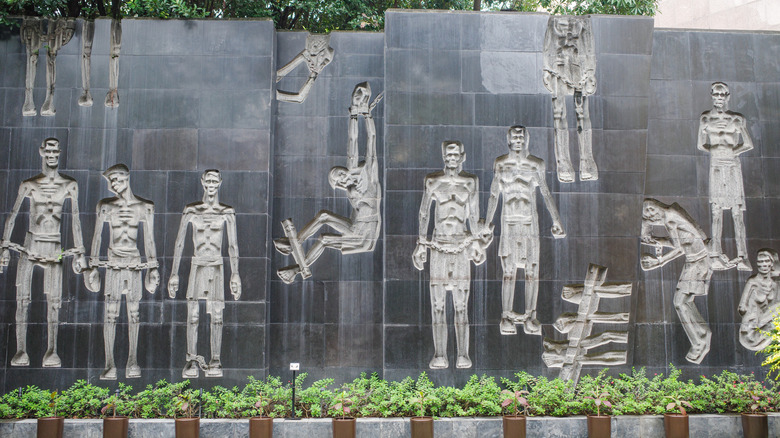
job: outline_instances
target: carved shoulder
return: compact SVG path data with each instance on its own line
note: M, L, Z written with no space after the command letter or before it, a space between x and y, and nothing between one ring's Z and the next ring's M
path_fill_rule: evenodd
M425 189L428 190L432 189L436 185L438 181L443 175L443 171L437 171L426 175L424 182Z

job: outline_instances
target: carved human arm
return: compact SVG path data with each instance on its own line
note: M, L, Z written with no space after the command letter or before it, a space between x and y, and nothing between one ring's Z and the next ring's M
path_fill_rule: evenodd
M710 146L707 142L706 125L708 121L707 114L709 113L703 113L700 118L697 141L697 148L708 153Z
M93 234L92 244L89 256L89 265L90 267L89 274L84 277L85 284L88 290L95 292L100 292L100 281L99 272L96 265L98 265L101 245L102 233L106 219L105 211L102 200L97 204L97 216Z
M494 218L500 194L500 185L499 164L495 161L493 168L493 179L491 183L490 190L490 195L488 200L486 216L485 217L485 225L488 226L491 224Z
M425 185L419 213L419 237L413 255L413 262L416 269L423 270L427 259L427 247L422 243L427 241L427 232L428 228L430 211L433 200L431 190L431 186L433 185L433 181L426 177L424 185Z
M230 287L234 300L238 300L240 298L242 291L242 285L239 274L239 258L237 240L237 231L235 214L232 208L226 215L226 220L228 239L228 250L231 268L231 274Z
M143 219L144 229L144 249L148 264L149 263L156 262L156 248L154 240L154 205L150 203L144 206L144 215ZM148 292L153 294L159 284L160 279L158 270L156 267L147 270L145 281L145 287Z
M88 266L84 253L84 247L81 222L80 221L80 214L78 204L78 188L77 183L73 182L69 185L68 190L69 196L71 200L72 224L72 231L75 250L81 251L81 254L77 254L74 258L72 267L75 273L78 274L89 267Z
M742 143L737 145L734 149L734 153L738 155L751 150L754 148L749 132L746 122L745 118L741 116L737 118L737 122L742 139Z
M0 273L2 273L2 268L8 266L10 259L10 253L7 246L10 242L10 240L15 224L15 222L24 199L30 195L30 185L24 181L19 188L17 197L10 214L6 222L2 240L0 243L0 247L2 247L2 252L0 252Z
M359 159L359 155L358 136L359 132L358 121L358 117L357 113L354 114L350 113L350 117L348 123L348 133L347 156L347 168L351 170L357 167ZM353 107L350 107L350 112L353 112Z
M179 278L178 274L186 236L186 231L191 219L192 215L188 208L185 208L185 211L183 212L174 246L174 254L172 264L171 273L168 284L168 293L170 298L174 298L179 287Z
M546 206L553 220L553 225L551 229L551 232L554 238L558 239L566 236L557 207L555 204L550 191L546 183L545 174L545 166L543 162L538 165L537 174L538 185Z
M303 51L302 51L297 55L289 62L281 68L277 70L276 75L276 82L279 82L282 78L288 74L297 67L297 65L304 61L303 55Z
M376 131L375 122L372 116L371 112L378 102L382 97L381 92L380 94L369 107L369 111L365 117L365 120L367 136L366 161L365 166L371 173L371 180L378 182L378 177L379 173L376 148Z
M479 212L480 214L479 205L479 182L478 177L474 176L470 178L469 184L472 186L469 187L468 210L468 214L469 228L473 234L480 234L482 231L482 227L480 224Z
M754 285L756 278L754 275L753 277L749 278L744 287L738 307L738 313L743 316L747 313L747 305L752 294L752 290L755 285Z

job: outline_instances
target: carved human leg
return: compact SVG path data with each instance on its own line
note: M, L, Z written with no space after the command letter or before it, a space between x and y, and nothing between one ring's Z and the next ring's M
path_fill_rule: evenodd
M118 317L121 304L121 294L118 299L108 294L106 296L103 334L104 338L105 361L106 365L100 376L101 380L117 380L117 370L115 362L114 350L116 330L116 324Z
M687 361L699 364L710 350L711 332L703 318L696 307L694 300L695 296L690 294L684 293L678 288L674 296L674 305L683 327L691 343L691 347L686 356Z
M436 285L432 283L430 286L432 317L432 326L434 349L434 355L429 364L430 369L443 369L449 366L446 352L448 335L447 332L446 309L446 290L443 285Z
M560 92L553 95L552 101L554 121L555 135L554 143L557 168L557 175L560 182L574 182L574 172L570 156L568 126L566 116L565 95Z
M511 335L516 334L515 324L524 320L523 315L517 313L513 311L516 279L517 273L517 269L513 262L509 267L507 261L504 261L509 257L502 257L502 265L504 265L504 272L502 280L502 312L500 324L500 333L503 335Z
M133 299L128 295L126 302L128 314L129 346L129 351L126 369L126 378L137 378L141 377L141 370L137 360L137 354L138 336L140 323L139 304L139 300Z
M711 250L713 256L719 256L723 254L721 243L722 231L722 222L723 210L716 204L711 204L712 224Z
M468 283L461 285L452 291L453 296L454 314L454 322L456 338L457 354L456 368L472 368L472 362L469 356L469 331L468 308L469 287Z
M578 136L580 155L580 179L583 181L598 179L598 169L593 157L592 146L592 130L589 109L588 98L578 91L575 91L574 98L575 109L577 116L577 122Z
M23 107L23 116L33 116L37 115L33 97L33 89L36 75L38 58L42 34L41 23L38 18L25 18L20 31L22 40L25 45L27 58L25 82L25 99Z
M221 360L220 361L222 340L223 320L223 309L224 303L213 303L211 315L210 333L211 359L206 374L207 377L222 377L223 374Z
M17 351L11 361L11 366L29 366L30 362L29 357L27 353L26 342L28 318L31 293L31 285L33 265L29 260L25 254L21 254L17 269L17 278L16 282L17 290L16 331Z
M47 58L47 89L46 98L41 110L41 115L46 116L50 116L54 115L56 111L54 105L54 96L56 77L56 59L58 51L66 44L70 41L75 30L75 21L71 19L58 18L60 19L49 19L48 33Z
M94 30L95 24L93 20L84 20L82 28L81 72L83 93L78 99L78 103L80 106L89 107L93 105L93 99L90 92L91 55L94 36Z
M46 78L47 82L46 97L41 109L41 116L51 116L55 115L56 111L54 107L53 96L55 87L56 75L56 52L52 48L48 48L47 53L47 61Z
M199 315L199 303L197 299L187 299L187 327L186 331L187 343L187 349L186 358L187 362L182 372L182 378L195 378L199 377L199 367L197 359L197 346Z
M539 272L538 251L536 256L529 258L526 264L525 275L525 316L524 331L526 334L541 335L541 323L536 319L539 282Z
M121 44L121 37L122 33L120 20L113 19L111 23L110 34L110 49L109 72L109 90L106 96L105 102L105 106L111 108L115 108L119 106L118 86L119 66L119 60Z
M61 361L57 353L57 343L59 320L59 311L61 307L62 285L62 265L57 263L44 265L44 292L47 297L47 327L48 331L47 342L47 349L43 359L43 367L61 367Z
M739 260L737 264L737 269L739 270L751 272L752 268L747 254L746 237L745 225L742 210L738 207L732 207L732 212L737 250Z

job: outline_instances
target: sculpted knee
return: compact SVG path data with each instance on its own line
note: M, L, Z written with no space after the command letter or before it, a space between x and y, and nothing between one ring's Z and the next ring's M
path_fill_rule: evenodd
M188 323L190 324L197 325L199 322L199 315L196 313L190 313L190 315L188 317Z
M139 311L135 310L136 311L130 311L128 315L129 317L129 322L132 324L136 324L140 323L140 315Z

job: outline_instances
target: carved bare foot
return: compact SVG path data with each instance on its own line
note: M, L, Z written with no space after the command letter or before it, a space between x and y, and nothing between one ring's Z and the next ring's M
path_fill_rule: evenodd
M449 367L448 360L444 357L438 356L434 356L430 362L429 364L429 368L434 369L445 369Z
M575 176L572 164L568 162L561 160L557 160L557 177L560 182L569 183L575 181Z
M587 158L585 159L581 159L580 164L580 180L585 181L598 180L598 169L596 164L593 158Z
M513 335L517 333L516 327L514 322L506 318L502 318L500 324L500 333L503 335Z
M51 116L55 115L56 111L54 107L53 100L53 99L50 95L45 101L42 107L41 108L41 113L40 111L41 116Z
M119 106L119 99L118 90L111 90L107 93L105 101L105 106L111 108L115 108Z
M23 116L35 116L37 115L37 111L35 107L34 101L32 99L28 100L26 99L23 106Z
M527 314L527 318L524 323L524 333L531 335L541 335L541 326L540 322L536 318L536 312L532 312L529 314Z
M141 368L136 364L128 364L127 368L126 369L126 378L140 378L141 376Z
M462 369L463 368L471 368L472 366L472 362L468 356L458 356L456 363L456 368Z
M724 254L716 253L711 253L710 256L711 269L716 270L727 270L737 266L729 260Z
M296 265L293 265L277 270L277 274L284 283L289 284L293 283L297 274L300 272L300 268Z
M697 364L700 364L704 358L708 353L710 349L712 333L708 331L703 340L697 344L692 346L686 356L686 359L690 362Z
M520 314L516 312L512 311L502 312L502 318L510 321L514 323L521 323L527 320L528 316L524 314Z
M209 364L208 368L205 373L206 377L223 377L223 371L222 366L220 361L212 359Z
M117 380L117 368L112 366L107 368L100 374L99 379L102 380Z
M746 257L740 256L731 261L732 264L736 264L738 270L743 271L752 272L752 267L749 261Z
M199 368L197 362L194 360L190 360L185 366L182 372L182 378L188 379L197 378L199 377Z
M30 362L28 354L24 351L18 351L14 356L11 361L11 366L29 366Z
M89 91L87 90L79 97L78 101L78 105L80 106L87 107L91 107L93 104L93 99Z
M52 350L47 350L43 358L43 367L61 367L61 361L56 351Z
M273 241L275 247L277 251L285 255L289 255L292 251L292 247L288 238L284 237L282 238L278 238Z

